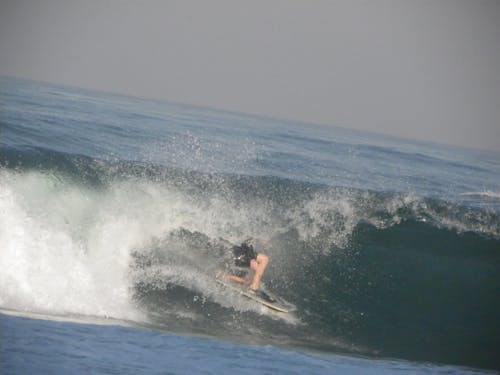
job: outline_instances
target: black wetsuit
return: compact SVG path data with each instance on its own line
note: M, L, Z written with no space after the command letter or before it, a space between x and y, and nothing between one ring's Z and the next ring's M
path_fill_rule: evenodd
M256 259L256 254L252 246L245 243L243 243L239 246L234 246L233 249L234 262L235 266L248 268L250 267L250 263L252 259Z
M235 266L240 268L239 269L233 269L232 273L236 276L243 278L247 277L249 270L247 269L240 269L243 268L250 268L250 264L252 259L256 259L257 255L252 245L248 245L247 243L243 243L239 246L233 246L233 257ZM276 300L263 291L259 290L258 291L254 291L255 295L259 297L268 302L275 302Z

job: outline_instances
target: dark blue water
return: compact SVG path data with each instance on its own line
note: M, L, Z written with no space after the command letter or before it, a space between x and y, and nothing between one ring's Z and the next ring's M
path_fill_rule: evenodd
M330 372L365 373L469 371L462 367L499 370L500 324L500 154L417 142L352 131L109 94L3 77L0 85L0 308L10 314L27 316L31 319L0 315L2 364L10 373L31 373L35 365L49 373L66 372L66 364L77 372L118 373L187 373L198 372L321 373ZM215 272L223 266L228 244L241 242L250 236L268 241L264 250L272 259L263 284L297 308L292 314L278 317L260 306L224 290L214 283Z
M471 369L443 365L419 364L397 360L373 360L336 355L310 354L288 351L271 346L256 346L237 344L213 339L174 335L152 330L113 325L79 324L64 322L18 318L2 315L0 322L1 331L9 338L0 342L3 356L0 360L0 364L3 374L52 374L56 373L87 374L91 373L102 374L222 374L227 373L256 374L323 374L336 373L359 374L384 374L417 373L426 372L439 374L462 373L479 373Z

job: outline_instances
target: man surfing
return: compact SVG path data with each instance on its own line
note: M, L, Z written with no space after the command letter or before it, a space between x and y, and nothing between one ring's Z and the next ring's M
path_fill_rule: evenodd
M269 302L275 301L263 291L259 290L262 277L269 262L269 259L267 255L259 252L256 253L252 245L248 239L240 245L233 246L232 250L234 265L238 268L232 270L230 274L225 274L224 277L230 281L249 286L248 292L257 296Z

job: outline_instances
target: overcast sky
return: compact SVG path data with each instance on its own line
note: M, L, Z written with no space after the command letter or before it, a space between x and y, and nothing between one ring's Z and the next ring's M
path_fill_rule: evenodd
M22 77L237 111L333 125L425 140L500 150L500 0L280 0L202 0L198 1L106 0L0 0L0 74Z

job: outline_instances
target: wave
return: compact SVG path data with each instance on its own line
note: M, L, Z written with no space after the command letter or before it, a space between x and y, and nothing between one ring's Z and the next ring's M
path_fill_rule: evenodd
M38 149L2 149L0 160L0 308L64 316L73 314L133 320L165 329L213 335L249 342L271 343L327 350L348 351L496 368L495 356L500 330L497 320L498 312L500 218L496 212L413 195L330 187L271 177L195 173L144 163L97 159ZM250 237L265 239L271 262L264 281L267 287L298 307L295 316L283 320L267 314L261 307L221 289L212 280L217 269L224 266L230 245Z
M474 196L483 197L487 198L500 199L500 192L496 192L488 190L484 191L472 192L466 192L461 194L461 195L466 196Z

